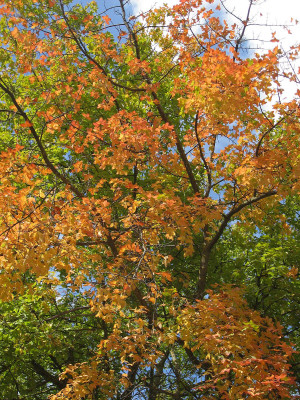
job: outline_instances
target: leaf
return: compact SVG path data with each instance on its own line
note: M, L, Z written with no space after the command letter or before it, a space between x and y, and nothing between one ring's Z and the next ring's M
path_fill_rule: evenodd
M102 18L107 25L109 25L111 20L107 15L103 15L105 16L102 16Z
M31 122L28 120L27 120L23 123L19 125L26 128L27 127L28 128L33 126Z

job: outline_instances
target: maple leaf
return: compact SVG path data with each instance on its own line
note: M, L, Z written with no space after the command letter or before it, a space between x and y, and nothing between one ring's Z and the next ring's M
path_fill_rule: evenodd
M111 20L107 15L103 16L102 17L102 18L105 22L108 26Z
M27 119L24 123L20 124L22 127L32 127L33 126L31 122L28 120Z

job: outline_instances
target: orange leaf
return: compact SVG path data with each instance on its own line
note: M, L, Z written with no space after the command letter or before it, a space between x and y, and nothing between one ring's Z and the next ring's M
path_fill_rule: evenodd
M34 125L28 120L25 121L25 122L20 125L23 127L31 127Z
M107 25L109 25L109 24L111 20L107 15L106 15L101 18L104 20Z

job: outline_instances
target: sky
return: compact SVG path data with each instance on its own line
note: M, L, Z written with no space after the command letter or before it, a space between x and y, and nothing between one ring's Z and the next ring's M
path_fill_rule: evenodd
M252 0L254 4L250 16L256 24L247 27L246 32L247 39L259 39L265 42L256 41L251 43L253 48L258 47L260 53L263 46L265 50L274 47L274 43L268 43L272 36L272 32L276 32L276 37L279 41L277 44L283 51L287 51L291 45L300 44L300 5L300 0ZM132 9L128 9L128 15L132 14L137 15L152 8L157 8L166 3L171 6L181 1L179 0L129 0ZM281 83L285 91L281 97L281 101L287 101L293 99L296 91L300 86L300 56L297 61L293 61L292 66L298 77L298 85L291 83L286 80ZM247 11L250 0L222 0L226 8L238 16L243 20L246 18ZM101 9L111 7L119 4L119 0L96 0ZM291 70L290 65L286 58L282 57L281 68ZM74 3L88 4L91 0L74 0ZM227 15L223 18L233 23L238 21L232 17ZM114 15L114 22L121 21L121 14ZM289 27L290 35L284 27ZM216 5L221 0L215 0ZM251 56L248 51L245 56ZM299 20L299 24L295 24L296 20ZM203 0L204 5L206 0Z
M261 13L260 21L262 22L267 20L269 24L273 23L281 24L290 23L291 17L300 21L300 0L254 0L255 8L254 6L252 15L258 14L256 17ZM131 0L135 12L145 11L154 6L158 7L164 3L169 5L173 5L179 2L179 0L159 0L161 1L153 0ZM225 0L224 3L229 10L235 10L236 14L240 16L246 15L249 2L249 0ZM300 33L300 29L298 27L298 34ZM257 26L255 29L258 30Z
M300 43L300 0L254 0L255 5L252 9L251 17L259 24L247 27L246 34L248 38L258 38L265 41L271 38L272 32L277 31L276 37L279 41L278 45L285 51L293 44ZM145 11L152 7L158 7L164 3L169 5L173 5L179 2L179 0L131 0L134 13L135 14ZM228 10L232 11L242 19L246 18L249 0L223 0ZM294 96L296 85L285 82L285 99L288 100ZM300 80L300 59L293 63L293 69L297 72ZM264 47L266 48L274 46L274 43L269 43L264 42ZM290 34L282 27L287 24L291 34ZM289 68L288 62L283 62L282 67ZM297 26L295 22L298 18L299 23ZM235 18L231 17L232 23ZM267 21L268 28L265 26ZM293 17L293 22L290 21Z

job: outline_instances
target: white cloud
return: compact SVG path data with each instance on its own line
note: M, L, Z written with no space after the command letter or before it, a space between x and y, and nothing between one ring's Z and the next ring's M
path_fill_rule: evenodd
M251 18L254 24L247 27L246 35L250 39L260 39L253 42L253 47L258 47L257 52L261 52L272 48L276 45L283 50L283 54L288 51L291 46L296 45L300 43L300 22L296 23L297 17L300 21L300 4L299 0L256 0L256 5L252 8ZM226 4L231 10L235 9L236 13L244 19L247 13L247 9L249 4L249 0L226 0ZM282 82L284 93L281 100L287 100L293 98L298 85L297 85L286 80ZM300 59L292 61L283 56L281 63L281 68L285 70L294 70L300 76L298 71L300 67ZM279 41L278 43L270 42L273 32L276 32L276 37Z
M249 26L247 29L247 35L249 38L256 37L266 40L271 32L278 31L278 38L283 45L290 44L300 40L300 1L298 0L255 0L251 12L251 16L254 22L261 25ZM147 11L148 10L153 7L159 7L166 3L171 6L179 2L179 0L132 0L132 4L135 14ZM246 18L249 0L224 0L224 3L229 10L233 12L242 19ZM292 33L290 36L283 27L283 25L288 25ZM295 21L298 17L299 21L299 25L295 26ZM294 22L290 22L293 17ZM270 26L266 29L266 24ZM235 19L231 16L232 21ZM214 3L217 4L218 0Z
M300 0L255 0L251 12L251 18L255 24L247 27L246 34L247 38L256 40L252 42L251 47L258 48L258 52L274 47L274 43L270 42L272 36L272 32L276 32L276 36L279 41L278 45L286 52L291 46L300 42L300 21L297 26L294 21L300 18ZM171 6L179 2L179 0L164 0L160 1L156 0L132 0L132 4L135 14L141 13L146 11L153 7L158 7L166 3ZM242 19L246 18L249 0L224 0L226 7ZM285 94L286 98L290 98L294 95L296 84L289 84L285 82ZM293 67L296 73L300 66L299 59L293 62ZM283 61L282 68L290 68L289 63ZM230 16L231 21L237 22L233 17ZM290 30L290 35L284 26ZM219 3L216 0L215 4Z

